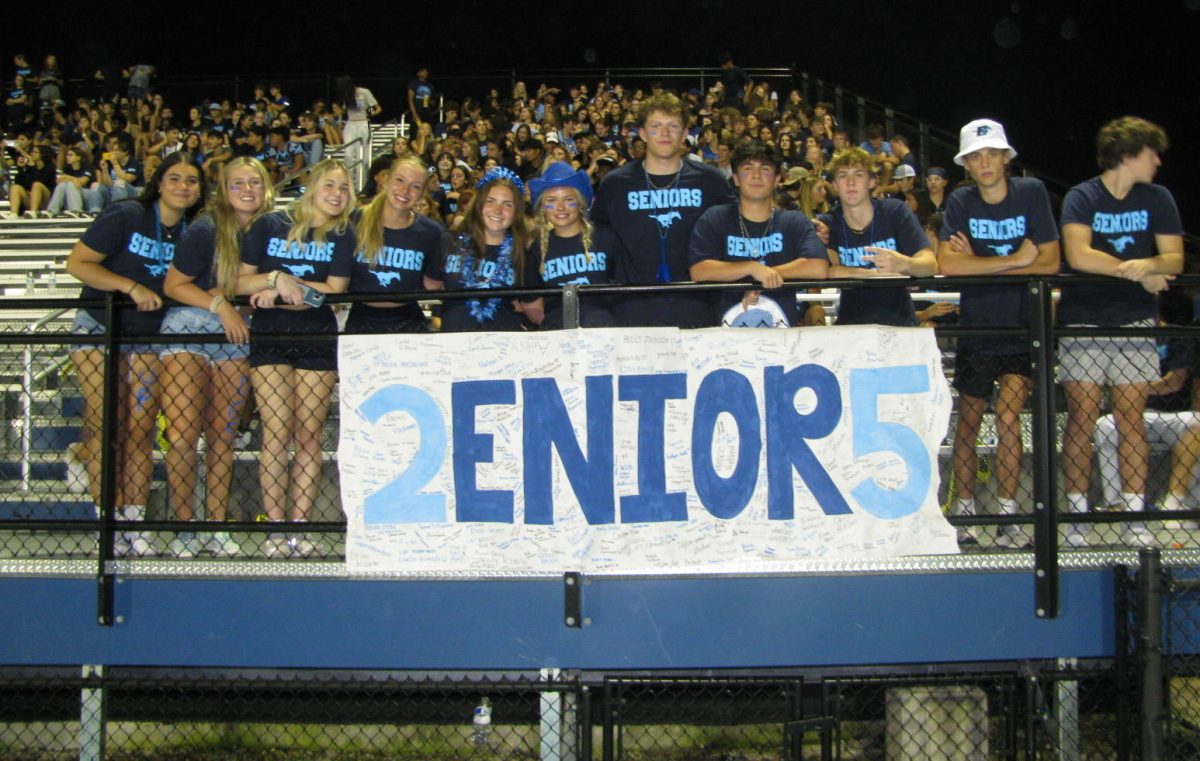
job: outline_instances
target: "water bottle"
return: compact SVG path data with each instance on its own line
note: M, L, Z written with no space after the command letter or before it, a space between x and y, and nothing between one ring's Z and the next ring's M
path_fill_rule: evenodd
M36 282L34 273L31 269L26 272L25 287L25 291L26 295L31 296L35 294Z
M51 265L47 264L46 269L49 289L52 293L57 290L57 274Z
M483 747L487 745L490 738L492 715L492 707L489 699L485 696L479 705L474 708L473 721L473 746L478 747Z

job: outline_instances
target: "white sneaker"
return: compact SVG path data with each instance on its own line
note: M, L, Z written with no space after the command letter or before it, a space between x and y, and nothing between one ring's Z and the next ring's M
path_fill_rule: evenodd
M997 546L1020 550L1025 549L1029 549L1033 547L1033 542L1026 532L1024 527L1019 525L1003 525L997 528L997 537L996 544Z
M303 557L307 557L313 555L316 551L316 547L314 543L302 534L298 534L289 538L288 543L294 556Z
M114 545L114 556L122 558L131 557L147 557L154 554L152 544L143 532L121 532L116 535Z
M285 558L290 556L292 552L292 547L286 535L279 533L273 533L268 536L263 545L264 554L269 558Z
M958 545L979 545L978 527L974 526L957 526L956 531Z
M1132 523L1125 528L1121 535L1122 543L1129 546L1145 548L1156 546L1157 542L1155 534L1142 523Z
M238 555L241 551L241 547L232 537L229 532L219 531L214 533L204 544L204 549L215 556L230 557Z
M185 559L194 557L204 548L201 542L193 533L187 532L180 532L170 543L169 548L169 552L177 558Z
M1087 548L1090 546L1089 539L1091 531L1090 526L1083 524L1072 524L1067 527L1063 541L1064 544L1070 547L1078 549Z

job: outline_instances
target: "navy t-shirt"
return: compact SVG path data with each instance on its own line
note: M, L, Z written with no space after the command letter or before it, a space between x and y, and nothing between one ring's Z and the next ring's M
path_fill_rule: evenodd
M733 202L730 185L718 169L684 158L678 175L650 175L648 181L641 161L630 162L610 172L598 188L591 212L591 220L611 227L622 242L622 257L613 264L613 277L618 282L637 284L659 284L658 275L664 244L671 282L688 282L688 250L692 229L703 212L713 206ZM711 300L706 293L643 296L617 301L615 309L618 324L628 326L659 326L702 327L711 325Z
M438 281L442 278L441 266L446 244L446 231L440 224L417 213L411 226L403 229L383 228L383 247L376 255L374 266L368 264L362 251L356 252L349 290L353 293L379 294L423 290L425 276ZM393 308L404 313L406 318L423 319L417 304L410 302Z
M1195 373L1195 346L1193 338L1181 336L1158 338L1157 347L1160 360L1160 374L1164 376L1173 371L1184 371ZM1191 382L1186 382L1179 390L1170 394L1148 396L1146 405L1147 409L1165 412L1183 412L1191 409ZM1196 376L1189 375L1188 381Z
M216 286L214 272L215 250L215 223L211 216L206 214L190 226L182 237L176 250L173 265L180 273L192 277L194 285L206 291Z
M329 231L324 242L317 242L306 237L303 242L287 242L287 236L292 224L290 214L281 211L267 214L255 221L244 237L242 253L242 264L254 265L261 274L281 269L305 281L322 282L331 277L350 277L353 271L355 240L353 225L348 225L343 232Z
M539 239L535 238L527 257L525 285L529 287L560 287L571 284L594 285L612 283L612 264L620 255L621 241L609 227L593 224L590 246L585 254L582 236L562 237L550 233L544 262ZM612 326L613 320L607 297L582 295L581 301L580 325L586 327ZM545 315L541 327L545 329L560 329L563 324L562 298L548 296L545 300Z
M440 276L446 291L460 291L465 289L461 274L464 258L469 257L473 266L475 279L480 284L489 283L496 288L517 288L517 263L513 262L506 277L502 277L497 263L500 246L487 246L481 258L468 237L460 234L450 241ZM492 317L481 321L471 315L467 299L446 299L441 306L442 332L497 331L513 331L522 329L523 317L515 311L512 305L513 297L500 298ZM479 288L480 307L485 307L489 298L489 289Z
M1009 179L1006 197L995 205L984 201L977 186L963 187L953 192L948 199L940 240L946 241L960 231L970 239L973 254L978 257L1007 257L1015 253L1027 238L1037 245L1058 241L1058 231L1053 218L1048 194L1042 182L1033 178L1015 177ZM960 289L959 324L969 326L1008 327L1028 325L1028 289L1021 285L999 285L995 286L965 286ZM960 339L960 346L968 346L982 353L1011 353L1028 349L1028 340L1020 338Z
M862 258L872 253L864 249L871 246L894 250L911 257L922 250L930 248L929 241L913 213L903 202L892 199L873 200L874 211L872 221L862 233L854 233L846 222L843 209L839 206L831 213L822 215L818 218L828 226L830 234L829 249L836 254L842 266L875 269L875 264ZM916 326L914 307L906 286L899 285L894 287L845 288L841 291L836 324L875 324L907 327Z
M175 255L176 244L187 226L183 221L172 227L162 226L160 239L156 219L156 206L147 207L134 199L113 204L106 208L81 237L81 243L104 256L103 266L114 273L129 278L161 295L166 274ZM164 311L138 312L133 306L120 311L122 329L139 332L154 332L159 329ZM106 292L85 285L81 294L83 298L105 297ZM88 313L99 322L104 322L104 309L87 309Z
M255 266L260 274L278 270L290 272L294 276L309 282L324 282L330 277L350 277L353 271L355 242L354 228L349 224L342 233L329 230L323 243L312 240L306 235L304 242L287 242L287 236L293 222L288 212L273 212L257 219L243 238L242 263ZM252 329L266 332L288 330L331 329L333 315L331 305L325 304L318 308L298 310L275 308L256 311Z
M705 260L739 263L749 261L757 261L771 267L785 264L798 259L812 259L828 261L827 253L811 222L801 212L776 210L770 222L743 222L740 218L740 208L736 203L708 209L694 227L689 252L689 264L694 265ZM798 326L804 310L797 308L794 290L764 291L763 299L770 299L780 306L789 326ZM721 318L729 308L741 302L743 292L729 291L719 295L715 324L721 324ZM747 277L740 282L753 282L753 278ZM749 237L743 235L743 224Z
M1091 247L1122 260L1149 258L1158 255L1155 235L1182 235L1182 225L1175 202L1169 191L1159 185L1139 183L1134 185L1124 199L1115 199L1099 178L1095 177L1072 188L1064 199L1061 224L1084 224L1092 230ZM1062 324L1081 324L1103 326L1115 326L1156 317L1156 298L1138 283L1114 277L1111 282L1096 285L1066 284L1063 288L1057 317Z

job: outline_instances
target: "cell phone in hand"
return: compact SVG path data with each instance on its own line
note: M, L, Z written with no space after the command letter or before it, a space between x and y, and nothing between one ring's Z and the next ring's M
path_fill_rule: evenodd
M325 294L307 285L301 283L302 297L303 303L314 308L322 306L325 298Z

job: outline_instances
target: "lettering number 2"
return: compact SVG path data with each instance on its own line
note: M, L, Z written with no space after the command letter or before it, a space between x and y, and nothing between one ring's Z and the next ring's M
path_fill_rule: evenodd
M436 476L442 466L447 447L447 430L443 415L432 396L423 390L409 385L397 384L379 389L368 397L359 408L359 412L374 425L387 414L395 412L406 412L414 419L420 432L421 441L408 468L382 488L366 497L364 504L364 523L371 524L430 522L444 523L446 519L445 496L441 492L421 493L422 489Z

